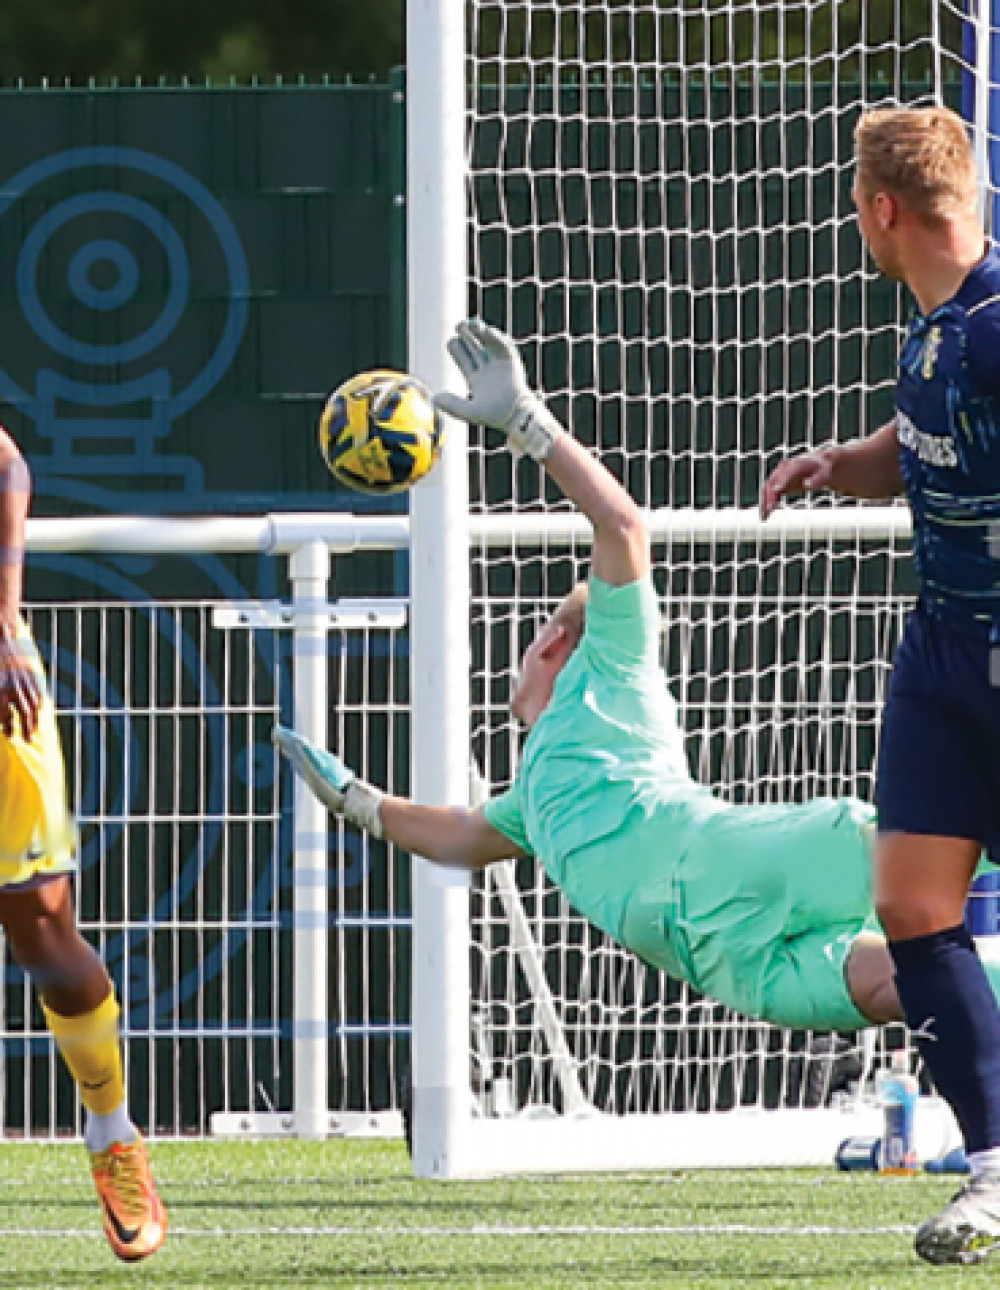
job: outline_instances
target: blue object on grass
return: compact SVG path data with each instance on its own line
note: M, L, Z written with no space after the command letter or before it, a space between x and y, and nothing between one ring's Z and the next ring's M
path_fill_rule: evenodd
M970 1170L969 1162L963 1147L955 1147L943 1156L936 1159L926 1161L924 1167L927 1172L935 1174L968 1174Z

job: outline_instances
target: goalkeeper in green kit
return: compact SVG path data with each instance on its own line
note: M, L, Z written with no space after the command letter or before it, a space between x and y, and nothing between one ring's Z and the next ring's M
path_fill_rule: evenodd
M430 807L388 795L358 779L337 757L278 727L273 741L323 804L356 825L434 862L472 870L512 856L535 856L578 912L648 963L747 1016L794 1028L847 1031L902 1018L890 957L873 909L870 851L873 810L856 799L819 799L800 805L730 805L693 780L688 766L677 708L659 664L659 610L650 572L649 543L642 512L602 464L563 429L529 386L512 340L475 320L460 324L447 348L468 384L468 397L440 393L434 401L441 412L503 432L512 450L531 456L592 523L594 534L590 575L558 607L524 654L511 703L512 713L529 729L514 786L481 807Z

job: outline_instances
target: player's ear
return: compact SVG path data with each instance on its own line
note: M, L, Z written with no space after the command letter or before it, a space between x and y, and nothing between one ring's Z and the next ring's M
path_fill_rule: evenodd
M876 192L872 200L873 213L876 224L881 231L885 231L895 224L898 213L898 199L892 194L881 190Z

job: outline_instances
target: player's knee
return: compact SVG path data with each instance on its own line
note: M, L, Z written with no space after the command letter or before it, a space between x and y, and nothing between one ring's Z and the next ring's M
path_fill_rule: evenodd
M845 974L852 1000L857 1008L870 1020L878 1024L902 1020L902 1011L894 981L894 966L887 946L883 938L864 934L855 941L845 965Z
M0 891L0 918L12 953L19 965L35 977L48 970L71 972L80 970L95 952L81 936L76 921L69 880L62 876L26 890L8 888Z
M880 922L889 940L903 940L925 936L955 925L962 920L964 910L953 908L953 902L919 890L902 890L889 895L880 896L876 903L876 911Z

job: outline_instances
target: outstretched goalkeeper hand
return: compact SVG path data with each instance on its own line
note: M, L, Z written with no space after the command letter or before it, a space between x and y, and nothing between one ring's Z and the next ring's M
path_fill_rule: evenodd
M293 731L276 725L272 732L272 742L323 805L332 813L343 815L348 821L378 837L382 836L380 806L383 795L379 790L361 780L335 755L319 748Z
M468 397L445 392L436 395L433 402L438 410L471 423L480 423L504 433L514 450L543 463L549 455L556 438L565 433L554 416L528 384L523 364L512 338L476 318L459 323L446 348L468 384Z

